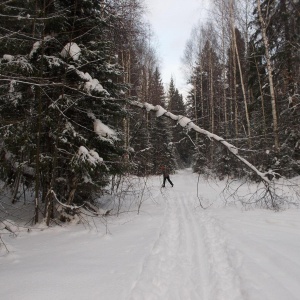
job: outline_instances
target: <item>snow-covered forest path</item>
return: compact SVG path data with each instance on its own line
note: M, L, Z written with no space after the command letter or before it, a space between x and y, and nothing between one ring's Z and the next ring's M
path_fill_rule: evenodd
M278 213L259 209L247 211L232 205L225 207L219 192L225 187L223 182L217 184L200 179L198 187L203 205L213 204L207 211L200 208L197 196L197 176L189 170L182 170L171 176L174 186L161 189L161 178L153 177L148 183L151 197L145 197L139 216L135 212L125 213L117 217L108 217L107 229L103 220L96 220L97 230L93 227L71 226L53 228L20 233L17 238L8 235L3 237L11 253L0 256L0 299L17 300L53 299L60 300L68 299L135 300L300 300L300 213L298 209L292 209Z
M153 247L144 262L142 270L135 283L129 299L192 299L242 299L241 289L238 276L235 270L236 266L232 263L221 228L208 212L200 210L195 190L191 189L191 177L183 173L173 188L161 189L161 195L166 204L163 221Z
M205 291L203 284L205 280L203 269L201 262L201 253L204 253L199 229L199 225L189 203L189 195L183 195L177 192L163 190L163 196L166 201L166 209L163 222L153 248L144 262L143 267L131 294L130 299L201 299ZM184 197L184 201L180 200Z

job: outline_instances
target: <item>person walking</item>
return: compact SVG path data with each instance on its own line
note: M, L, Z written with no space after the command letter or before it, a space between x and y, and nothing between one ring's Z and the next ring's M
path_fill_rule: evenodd
M163 176L163 183L162 187L165 187L165 183L167 179L168 181L171 185L173 187L174 185L170 179L169 173L167 168L164 166L161 167L161 168Z

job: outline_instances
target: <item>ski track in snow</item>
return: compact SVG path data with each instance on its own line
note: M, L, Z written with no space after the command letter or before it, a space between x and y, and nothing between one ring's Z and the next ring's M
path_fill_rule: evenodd
M273 221L266 219L249 221L237 218L233 222L237 224L234 226L221 215L217 216L222 220L226 231L230 236L231 241L243 256L243 267L238 271L244 282L246 292L242 299L265 300L284 299L295 300L299 300L299 272L300 266L299 257L300 222L297 224L290 223L290 220L270 212L273 216ZM276 217L280 218L278 223L276 228ZM286 236L286 244L284 243L285 239L281 236ZM270 222L270 228L265 226ZM249 252L249 246L252 248Z
M175 189L162 189L162 196L166 202L165 213L158 237L151 252L145 260L140 274L133 286L128 300L174 300L178 299L193 300L234 300L243 299L240 287L240 281L237 275L234 257L231 257L233 250L227 251L228 248L224 233L216 220L205 211L197 212L195 205L195 195L188 194L184 191L180 192Z

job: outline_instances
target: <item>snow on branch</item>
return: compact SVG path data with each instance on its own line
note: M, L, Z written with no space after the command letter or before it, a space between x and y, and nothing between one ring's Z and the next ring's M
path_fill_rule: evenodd
M184 116L179 115L175 115L167 111L159 105L154 106L148 103L143 103L136 101L130 101L129 103L134 106L139 107L148 111L152 111L156 112L156 117L165 116L178 122L180 126L188 129L192 129L197 132L207 137L211 140L214 140L220 143L229 150L232 154L249 168L253 171L268 185L270 184L269 178L274 178L277 174L272 171L265 172L265 173L261 172L253 165L243 157L239 155L238 150L235 146L229 143L221 137L206 130L200 127L195 124L188 118Z
M32 49L29 55L30 58L34 57L33 56L39 49L42 45L42 41L38 41L33 44ZM45 42L49 41L53 38L52 37L48 35L49 36L45 36L43 40Z
M92 91L93 91L105 94L105 95L109 96L109 93L103 87L97 79L91 77L91 76L89 73L80 71L73 66L74 65L69 65L68 70L68 71L72 71L74 70L79 77L80 79L84 81L84 83L79 86L90 95Z
M22 71L26 72L31 74L33 71L33 67L32 65L25 56L19 55L14 56L9 54L4 54L2 58L0 58L0 63L12 67L16 67L22 69ZM6 73L5 77L4 75L0 76L3 77L7 80L9 81L14 80L17 82L14 77L8 77Z
M102 164L103 160L95 150L89 150L83 146L80 146L78 150L78 152L75 156L77 161L87 162L92 165L95 166L99 164Z
M78 206L73 204L74 205L70 205L62 203L58 198L55 192L51 189L52 190L49 190L48 194L52 194L54 198L62 207L67 208L73 210L79 209L85 205Z
M103 140L111 141L112 140L118 140L117 133L112 129L108 126L103 123L102 122L101 120L97 119L95 119L94 122L94 130L97 135Z
M61 52L61 56L65 58L69 56L75 61L78 60L81 54L81 50L77 44L73 42L71 42L66 44Z

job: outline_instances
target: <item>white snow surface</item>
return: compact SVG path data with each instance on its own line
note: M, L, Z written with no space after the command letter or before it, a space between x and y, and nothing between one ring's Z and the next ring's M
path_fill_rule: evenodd
M10 251L0 256L0 299L19 300L51 299L141 300L295 300L300 298L300 212L297 208L275 213L263 209L243 210L237 203L225 206L220 194L226 182L215 183L200 179L199 184L199 196L203 205L210 207L205 210L200 208L197 193L197 176L188 169L180 171L170 177L175 186L161 189L161 177L151 177L148 183L148 191L151 195L142 204L140 214L134 211L95 220L95 225L88 227L81 225L70 225L47 228L37 227L30 232L22 231L15 237L8 235L1 235ZM105 221L109 232L106 232Z

